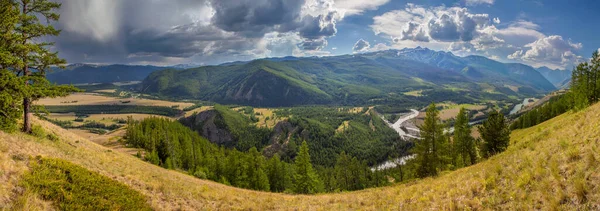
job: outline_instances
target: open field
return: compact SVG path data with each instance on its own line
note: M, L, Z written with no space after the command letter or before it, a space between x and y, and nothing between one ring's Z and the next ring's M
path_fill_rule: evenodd
M167 101L146 99L134 98L122 98L110 97L92 93L74 93L68 96L57 98L48 98L42 99L36 102L36 104L43 105L71 105L69 106L78 105L130 105L149 106L153 106L176 107L182 109L194 105L193 103L185 102L173 102Z
M261 127L273 128L276 124L289 118L285 117L278 117L274 112L278 109L270 108L253 108L254 112L254 116L259 120L255 124L256 126ZM233 108L233 110L237 111L247 116L250 116L250 114L245 114L242 110L246 107L236 107L238 108Z
M440 111L440 118L443 120L448 120L456 117L460 110L463 107L468 110L474 110L479 111L484 109L488 107L484 105L482 105L464 104L458 105L454 104L444 108L444 109Z
M5 173L0 179L0 207L7 207L14 203L12 197L20 177L27 169L27 161L16 157L39 156L64 159L125 184L145 195L149 204L158 210L239 210L246 209L269 210L452 210L488 210L492 209L507 210L600 210L600 154L600 142L596 141L600 134L600 103L578 113L570 112L531 128L514 131L511 136L511 144L507 151L481 163L451 172L444 172L438 177L412 181L388 187L336 194L304 195L291 195L245 190L195 178L185 174L152 165L130 155L106 148L48 123L39 121L33 121L60 137L60 141L51 141L17 133L13 134L0 133L0 170ZM31 204L48 204L41 199L33 197Z
M94 121L109 124L115 123L115 122L120 119L127 120L130 116L135 120L142 120L149 117L161 117L165 118L174 119L172 117L168 117L159 115L147 114L126 113L122 114L89 114L88 117L85 117L84 120ZM62 121L74 121L77 117L75 113L71 112L72 113L50 113L47 117L50 119L54 119Z
M96 90L92 92L101 93L116 93L117 90L115 89L105 89L101 90Z

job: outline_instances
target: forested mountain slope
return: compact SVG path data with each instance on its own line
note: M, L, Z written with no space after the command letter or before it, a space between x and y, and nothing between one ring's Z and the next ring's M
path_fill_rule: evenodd
M55 68L49 73L47 75L48 80L54 83L61 84L73 84L96 83L108 83L132 81L141 81L151 73L158 70L165 69L165 67L154 66L128 65L102 65L80 64L74 64L67 66L63 69Z
M5 173L0 179L0 205L5 207L15 203L13 195L21 175L28 169L26 156L38 156L60 158L71 162L120 182L143 194L151 206L158 210L245 209L273 210L310 209L338 210L342 209L365 210L480 209L508 209L525 210L538 209L593 210L600 209L600 152L600 144L597 140L600 136L600 103L578 112L569 112L531 128L514 131L511 136L511 144L506 151L486 161L432 178L417 180L391 187L377 188L354 192L305 196L269 193L246 190L198 179L188 175L149 164L133 156L110 150L48 123L39 121L34 122L59 137L58 141L34 138L28 135L0 133L0 170Z
M166 97L208 100L226 104L238 104L258 106L284 106L314 104L356 105L375 104L394 104L443 101L467 102L489 100L506 100L545 93L556 88L532 67L521 64L507 64L476 56L459 57L447 52L439 52L423 48L414 49L392 50L371 53L325 57L308 57L302 58L290 57L265 59L248 62L238 62L214 66L208 66L184 70L167 70L154 72L144 80L141 88L142 92ZM410 96L403 93L422 89L422 97Z

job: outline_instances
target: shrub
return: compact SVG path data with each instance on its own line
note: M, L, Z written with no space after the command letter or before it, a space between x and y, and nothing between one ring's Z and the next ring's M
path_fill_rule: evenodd
M43 158L36 161L32 162L31 171L25 175L19 183L28 191L32 191L38 194L42 199L46 200L53 201L59 210L152 210L146 203L146 199L139 193L122 184L107 177L60 159L53 159Z
M31 129L31 135L32 135L39 138L44 138L46 137L46 133L43 128L39 125L33 125Z

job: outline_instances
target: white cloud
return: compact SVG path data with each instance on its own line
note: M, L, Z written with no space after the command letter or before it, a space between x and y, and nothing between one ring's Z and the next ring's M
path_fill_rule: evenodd
M431 40L444 42L461 41L470 41L477 35L477 31L483 29L492 24L488 14L472 14L466 8L454 7L437 7L427 8L412 4L407 4L406 10L398 10L389 12L382 15L374 17L374 24L371 26L375 33L385 35L392 36L392 39L403 40L410 40L414 41L427 42Z
M356 15L361 14L366 10L376 10L378 7L383 5L389 2L391 0L366 0L368 1L362 0L335 0L335 7L340 9L345 12L345 15Z
M473 6L485 4L491 5L495 3L493 2L496 0L465 0L466 5L469 6Z
M357 41L353 47L353 51L356 52L363 52L369 50L370 46L370 44L369 42L362 39L361 39Z
M404 10L397 10L388 12L374 18L374 22L371 27L375 34L389 38L392 43L391 47L398 48L422 46L437 50L447 50L461 56L470 55L480 55L506 62L524 62L536 66L544 65L555 67L564 67L579 61L581 57L577 55L577 50L581 48L581 44L566 41L558 42L554 36L548 37L540 32L541 28L538 24L524 20L518 20L499 28L500 18L492 18L487 14L473 14L467 8L455 7L427 7L411 4L407 4Z
M583 61L583 57L574 54L583 47L581 43L574 43L569 40L565 40L561 37L563 36L553 35L552 36L544 37L524 46L522 50L515 51L513 54L506 56L510 59L519 60L537 67L542 66L547 66L551 68L565 68L576 63Z

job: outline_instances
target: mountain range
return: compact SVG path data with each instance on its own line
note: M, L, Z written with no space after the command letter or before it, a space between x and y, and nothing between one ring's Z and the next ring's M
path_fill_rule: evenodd
M172 98L208 100L228 104L238 104L258 106L289 106L303 104L338 104L343 105L384 104L395 104L409 102L438 102L442 101L467 102L493 100L508 100L546 93L557 88L534 68L526 65L515 63L502 63L480 56L459 57L451 53L417 47L412 49L392 50L359 54L324 57L290 57L261 59L247 62L236 62L213 66L207 66L183 70L172 69L153 72L142 82L141 92ZM406 93L418 93L418 96Z
M177 65L168 67L129 65L100 65L78 64L70 65L65 69L58 69L48 74L49 81L61 84L106 83L126 81L143 81L139 91L164 97L209 100L221 103L267 106L288 106L302 104L338 104L351 105L373 103L403 103L407 102L441 100L463 101L506 100L542 94L568 85L571 71L561 70L552 70L546 67L537 68L517 63L502 63L480 56L459 57L449 52L437 51L418 47L358 54L322 57L285 57L233 62L213 66Z

